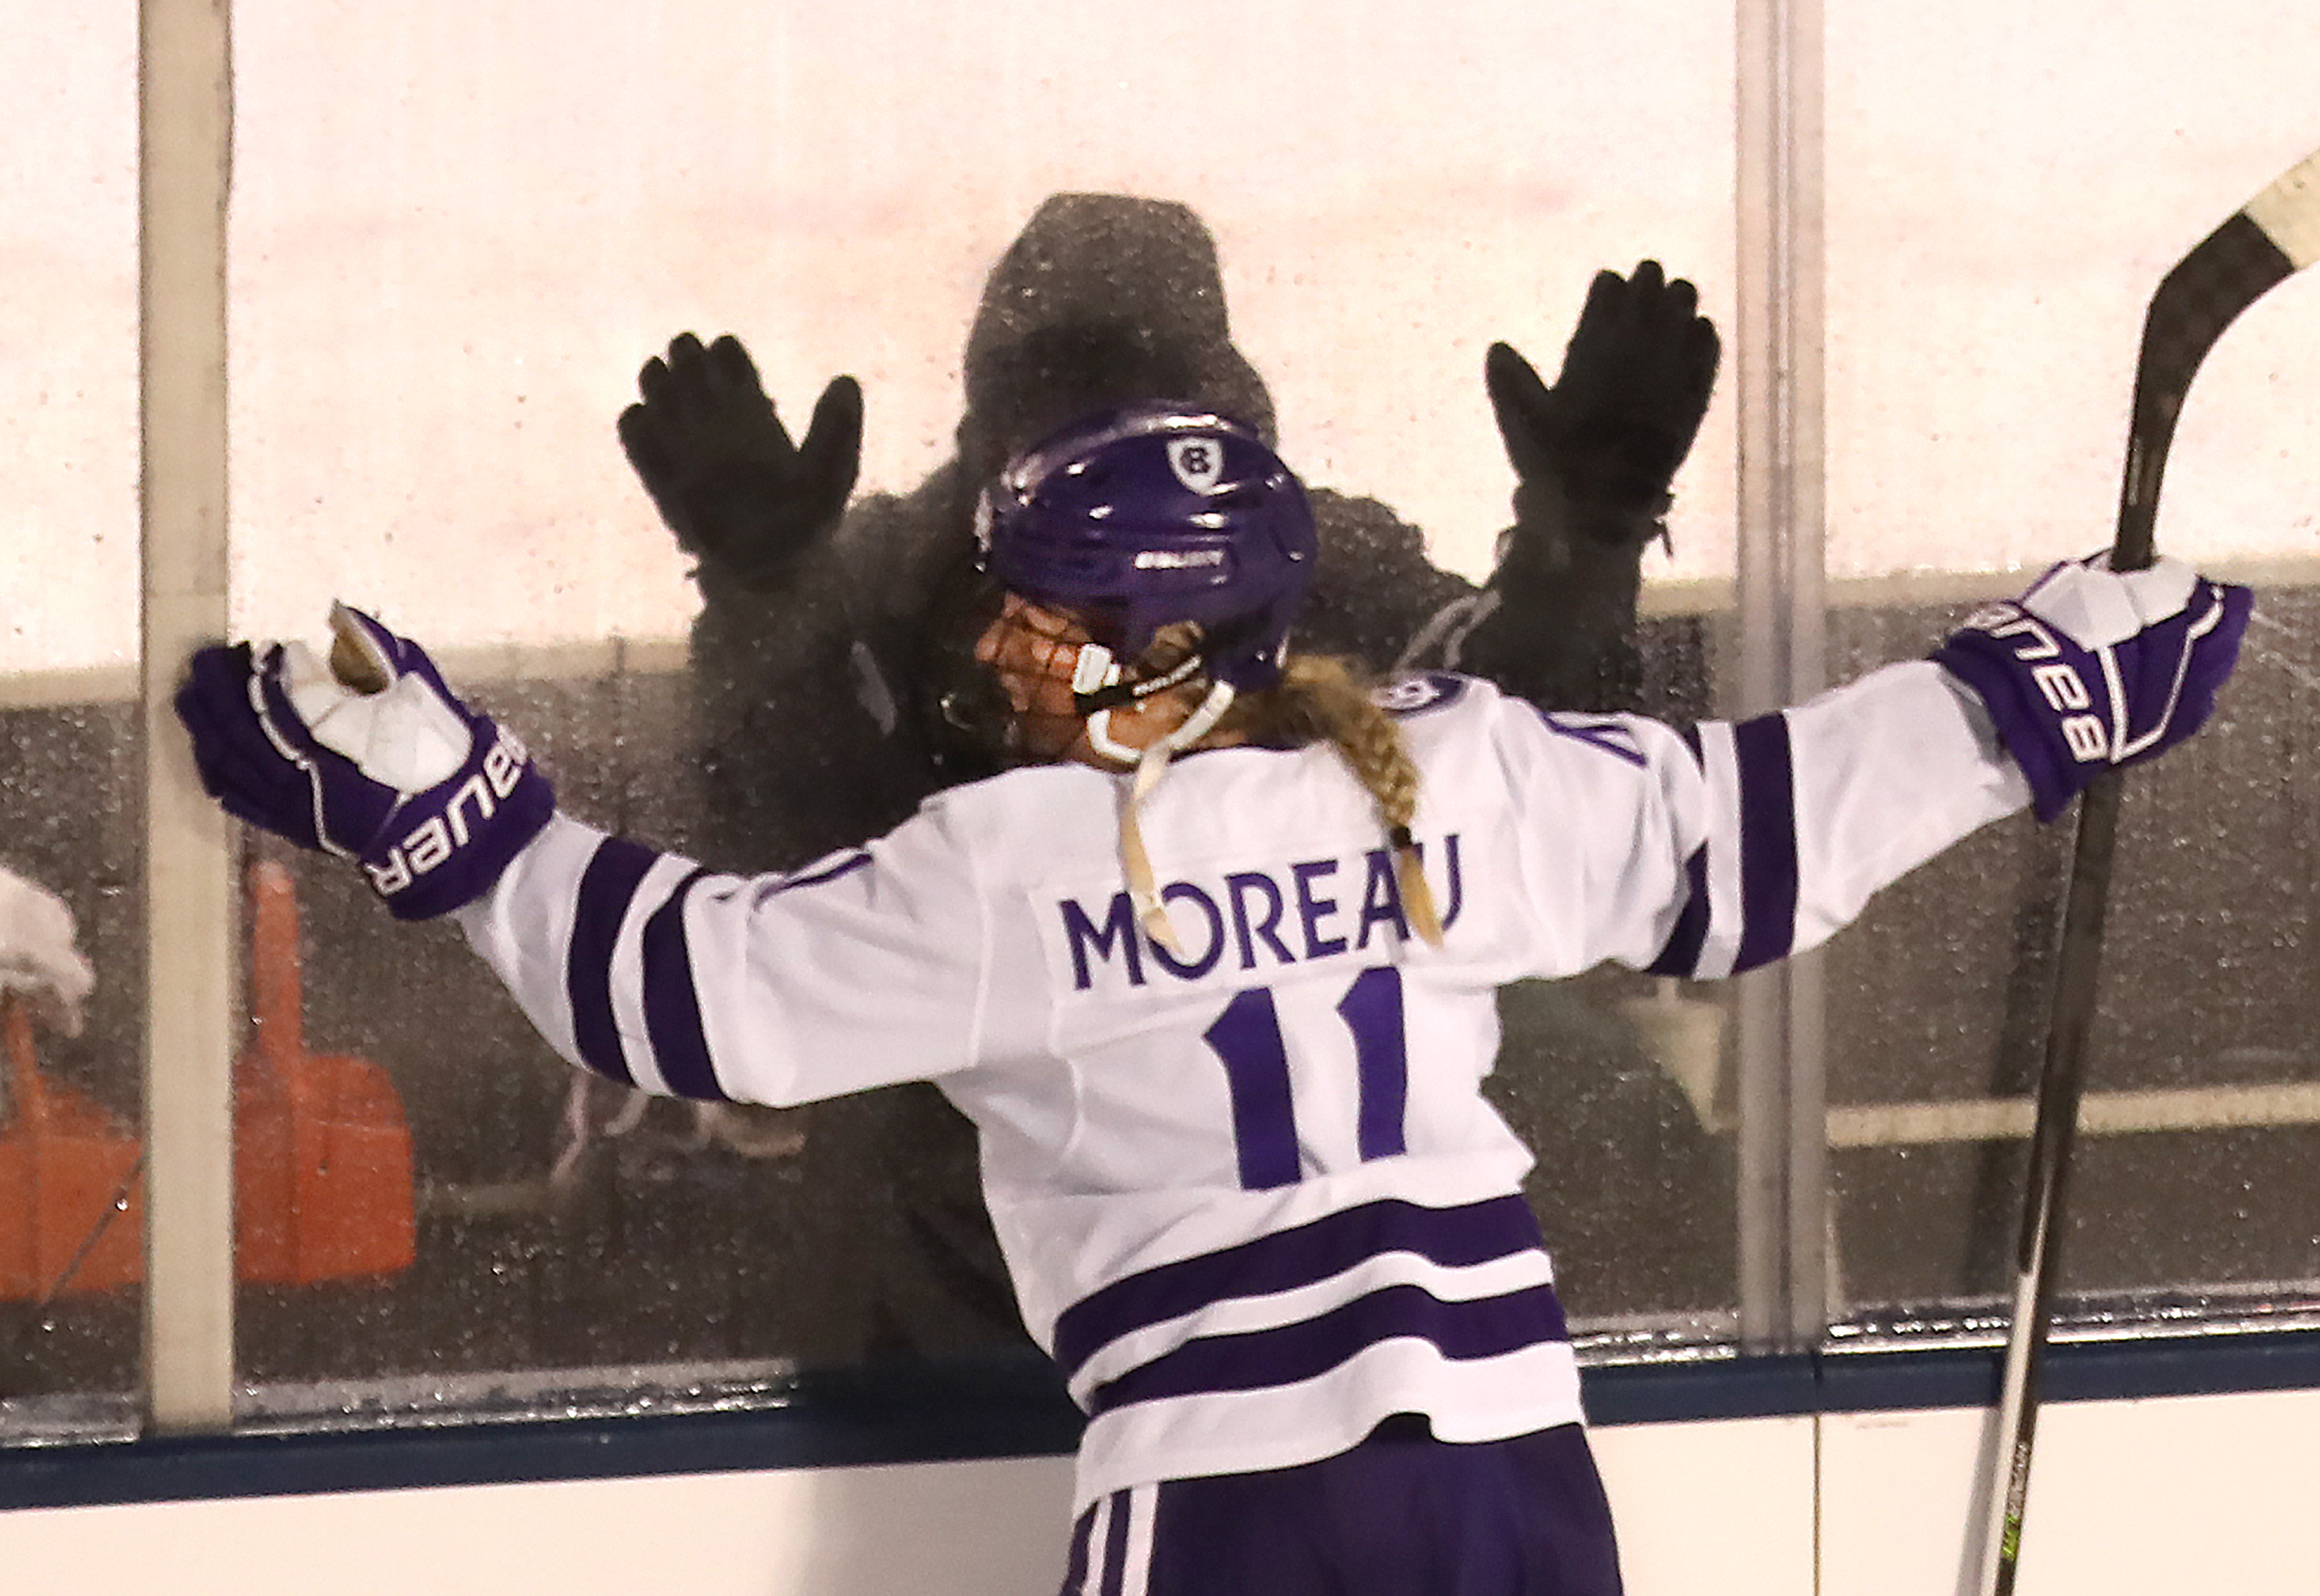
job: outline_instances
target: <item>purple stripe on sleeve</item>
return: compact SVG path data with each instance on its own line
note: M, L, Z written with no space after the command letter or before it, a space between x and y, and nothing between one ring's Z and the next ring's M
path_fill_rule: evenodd
M1682 910L1663 951L1648 965L1646 973L1663 975L1690 976L1696 974L1708 924L1709 902L1707 881L1706 850L1704 847L1693 851L1686 864L1687 894Z
M1789 730L1785 715L1775 713L1735 724L1733 732L1739 795L1742 925L1734 973L1752 969L1786 956L1794 948L1799 886L1795 808Z
M1480 1359L1568 1339L1563 1311L1551 1286L1543 1284L1475 1301L1443 1301L1414 1283L1382 1288L1309 1319L1272 1328L1197 1338L1095 1389L1088 1404L1092 1417L1134 1403L1212 1392L1256 1390L1294 1384L1337 1367L1370 1347L1392 1339L1424 1339L1455 1362Z
M658 856L649 849L621 838L607 838L600 844L585 870L576 895L573 932L566 955L566 986L573 1019L575 1047L583 1063L594 1071L624 1084L634 1085L634 1077L624 1057L613 1014L611 994L611 967L614 945L640 881Z
M1409 1253L1445 1267L1470 1266L1541 1247L1536 1218L1520 1195L1509 1194L1454 1208L1427 1208L1399 1199L1386 1199L1351 1208L1225 1249L1165 1264L1112 1283L1066 1309L1056 1323L1054 1358L1068 1380L1102 1346L1142 1328L1185 1316L1223 1301L1273 1294L1328 1279L1377 1256Z
M719 1084L711 1064L691 964L683 916L684 904L692 888L708 874L696 868L647 920L642 936L643 995L648 1034L661 1076L672 1093L690 1098L720 1100L729 1097Z

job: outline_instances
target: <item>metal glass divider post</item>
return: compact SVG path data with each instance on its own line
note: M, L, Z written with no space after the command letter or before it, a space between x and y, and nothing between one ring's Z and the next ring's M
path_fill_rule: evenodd
M1823 303L1824 218L1822 9L1820 0L1738 0L1735 33L1738 305L1735 391L1738 422L1735 670L1725 697L1728 712L1754 715L1802 701L1826 685ZM1742 1350L1759 1353L1808 1351L1822 1339L1827 1318L1826 1166L1823 963L1817 951L1784 961L1736 981L1739 1294Z

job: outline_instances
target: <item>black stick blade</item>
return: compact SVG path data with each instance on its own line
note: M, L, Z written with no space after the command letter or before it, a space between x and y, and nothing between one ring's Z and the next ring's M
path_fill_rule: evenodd
M2124 569L2148 566L2152 557L2152 532L2161 476L2183 404L2199 366L2232 322L2277 284L2320 256L2320 152L2315 152L2274 182L2207 236L2169 272L2154 295L2145 318L2139 357L2114 563Z

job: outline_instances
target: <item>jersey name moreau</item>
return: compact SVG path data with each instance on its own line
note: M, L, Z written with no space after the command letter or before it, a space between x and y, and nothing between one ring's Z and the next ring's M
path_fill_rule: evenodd
M1411 937L1391 851L1382 848L1348 857L1327 857L1258 869L1220 871L1171 881L1159 891L1182 950L1174 953L1139 934L1129 893L1123 887L1107 896L1060 894L1054 900L1056 946L1065 956L1060 980L1073 993L1141 987L1159 978L1192 982L1220 969L1240 973L1286 966L1341 955L1371 953ZM1464 903L1459 836L1453 832L1418 848L1438 897L1445 932L1455 924Z

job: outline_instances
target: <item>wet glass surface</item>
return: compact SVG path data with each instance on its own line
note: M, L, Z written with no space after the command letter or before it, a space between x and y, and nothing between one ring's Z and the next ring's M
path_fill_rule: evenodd
M892 825L955 771L914 743L929 603L957 564L971 482L1063 412L1157 383L1278 426L1282 449L1318 489L1325 566L1306 640L1390 669L1488 569L1515 484L1482 380L1485 347L1509 340L1551 378L1593 273L1660 257L1728 322L1729 32L1651 41L1660 68L1609 85L1528 6L1479 7L1412 35L1387 8L1191 9L1117 23L1074 11L1037 73L992 57L984 14L886 5L717 6L567 35L547 52L521 6L340 7L238 29L236 625L312 637L331 596L373 606L531 741L573 812L730 868L790 868ZM904 1087L794 1111L686 1107L579 1078L550 1056L449 929L392 926L354 879L295 861L305 1046L387 1084L409 1142L410 1186L365 1223L411 1228L407 1265L241 1286L239 1367L257 1387L624 1366L823 1367L974 1356L1025 1346L982 1213L966 1127L930 1087ZM1579 1319L1719 1323L1732 1310L1730 1162L1663 1052L1705 1082L1719 1044L1710 1002L1611 977L1514 993L1498 1100L1542 1155L1532 1189ZM862 476L841 526L785 563L670 537L613 434L641 365L683 331L739 333L793 431L831 376L859 377L866 413ZM1534 601L1547 648L1563 616L1592 642L1527 662L1557 702L1688 712L1714 696L1697 621L1676 614L1638 642L1630 592L1563 580ZM1717 412L1679 483L1671 538L1622 557L1658 584L1721 576L1730 562L1731 431ZM1263 100L1261 139L1185 109ZM1606 136L1640 113L1682 123L1675 144ZM1618 19L1597 18L1599 64L1642 45ZM367 185L338 180L358 150Z
M525 7L447 4L239 19L233 467L237 630L315 637L333 596L376 607L535 746L575 813L726 866L787 868L893 823L947 773L908 744L922 630L976 465L1065 396L1157 368L1273 416L1284 452L1320 486L1341 576L1316 608L1316 635L1386 668L1489 570L1513 482L1481 380L1484 348L1508 338L1550 374L1592 271L1662 258L1732 332L1731 33L1478 6L1412 40L1383 7L1282 8L1230 62L1208 47L1247 20L1236 8L1183 9L1167 50L1076 20L1036 71L991 59L983 13L896 5L703 6L542 41ZM773 1401L793 1372L972 1359L1020 1349L958 1118L925 1087L791 1111L686 1108L579 1078L552 1056L448 927L396 927L347 871L255 847L292 881L297 935L243 928L251 967L295 971L301 1038L348 1136L305 1182L281 1180L237 1297L242 1410L265 1424L647 1403ZM2154 272L2279 162L2270 108L2200 163L2154 161L2170 221L2144 232L2155 190L2085 195L2067 139L2046 168L2007 158L2033 131L1940 115L1894 82L2035 77L2047 28L2107 26L2084 5L1942 41L1888 29L1877 7L1830 5L1829 560L1832 676L1922 652L2009 567L2087 549L2106 534L2131 331ZM2300 1310L2320 1292L2308 763L2315 659L2303 431L2310 309L2282 301L2217 352L2180 440L2161 545L2204 550L2271 584L2217 732L2130 785L2091 1089L2107 1121L2082 1139L2063 1279L2078 1321L2171 1326ZM29 433L0 641L0 857L68 901L100 977L83 1036L40 1039L41 1072L133 1127L141 1022L135 651L132 76L127 25L47 29L87 140L43 139L17 230L38 323L1 379ZM2064 842L2016 818L1889 890L1827 955L1831 1307L1838 1338L1987 1328L2006 1284L2025 1144L1989 1130L2035 1078ZM1603 973L1509 992L1496 1102L1540 1156L1528 1187L1590 1356L1717 1342L1735 1315L1732 1045L1723 991ZM739 332L793 425L840 371L868 396L863 474L841 530L769 588L725 585L662 524L614 433L641 364L684 330ZM1615 590L1607 653L1552 660L1544 698L1686 718L1724 707L1716 631L1733 560L1734 437L1728 373L1628 613ZM45 1399L65 1431L103 1428L138 1378L133 1287L0 1303L0 1437L30 1432L5 1402ZM1184 107L1263 101L1272 123L1256 141ZM337 1227L335 1256L293 1245L301 1216ZM1987 57L1935 73L1922 53L1940 43Z
M37 109L0 131L12 195L0 223L9 287L0 300L0 410L8 439L8 503L0 534L0 1443L32 1428L65 1436L114 1428L134 1385L140 1319L137 1166L143 1020L140 739L133 706L139 605L134 14L54 13L18 4L0 7L22 83L37 86ZM81 958L94 975L78 1033L32 1017L43 971ZM37 1419L24 1404L50 1404Z

